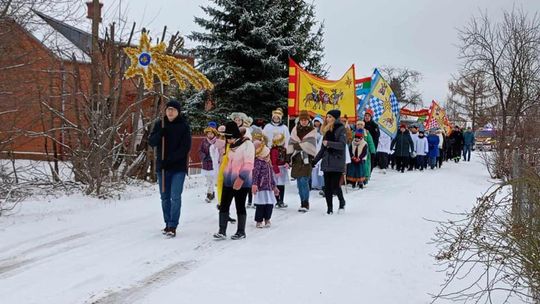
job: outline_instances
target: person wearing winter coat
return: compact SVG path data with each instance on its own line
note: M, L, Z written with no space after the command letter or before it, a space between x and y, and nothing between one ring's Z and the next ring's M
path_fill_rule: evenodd
M252 190L254 198L254 204L256 209L255 214L256 228L262 228L264 227L269 228L271 224L271 218L274 204L276 203L276 197L279 191L276 186L270 159L270 151L265 142L258 139L254 140L255 153L256 157L254 162Z
M223 188L221 196L219 219L219 232L213 235L215 239L226 239L226 234L227 226L229 219L229 210L234 197L238 219L237 231L230 239L237 240L242 239L246 237L245 228L247 215L246 210L246 200L248 192L252 190L252 175L254 166L255 154L255 149L252 141L246 137L242 137L238 125L231 121L226 124L225 136L229 147L226 157L227 161L223 174Z
M327 215L333 214L333 195L336 194L339 201L339 208L338 212L343 212L345 208L345 201L340 184L340 180L346 169L345 159L346 135L345 127L339 120L341 113L339 110L329 110L326 116L325 124L323 126L323 144L321 149L313 161L313 166L321 161L321 169L324 173L325 189L324 191L327 204Z
M311 125L308 111L302 110L299 115L299 123L292 129L291 136L287 148L287 153L291 166L291 176L296 179L301 204L299 212L307 212L310 206L309 201L310 190L309 185L312 168L311 163L316 154L316 150L317 130Z
M441 129L436 130L436 132L439 139L438 151L437 160L438 164L438 168L441 168L442 166L443 161L445 160L446 154L445 148L446 144L446 138Z
M356 126L356 130L363 130L364 132L364 140L366 141L368 149L367 158L364 167L366 171L364 178L363 185L367 185L370 179L372 170L372 164L375 164L374 163L371 159L371 158L376 156L376 147L374 141L374 140L371 134L365 127L365 122L363 121L357 121Z
M268 147L271 148L272 146L272 140L276 134L282 134L284 137L284 141L283 145L285 149L290 137L290 133L288 127L283 124L283 118L284 114L282 108L278 108L272 112L272 119L270 123L266 124L263 129L263 133L269 140Z
M428 144L428 159L429 165L432 170L437 166L437 159L439 156L439 149L440 139L435 129L431 129L429 134L427 138Z
M156 170L160 192L163 216L165 224L165 228L161 232L168 237L175 237L181 211L183 186L188 169L189 152L191 147L191 132L189 123L181 113L181 104L176 100L171 100L166 104L165 117L156 121L149 137L149 145L156 148Z
M463 135L461 131L460 130L459 126L455 126L454 129L450 135L450 139L452 154L452 158L457 164L460 160L463 148Z
M285 139L284 135L281 133L276 133L271 141L272 147L270 150L270 154L271 162L277 186L280 191L278 196L276 197L277 201L276 208L287 208L288 205L284 203L285 186L289 180L287 157L287 149L283 146Z
M472 133L471 127L467 127L467 129L463 134L463 139L464 143L463 148L463 157L464 161L469 161L470 163L471 151L473 146L475 142L475 136L473 131Z
M414 148L414 144L412 139L407 129L405 124L401 124L400 129L396 136L393 140L391 144L391 148L394 152L395 159L396 163L396 169L403 173L408 163L409 158L412 153Z
M357 185L361 188L363 188L366 171L364 167L367 160L368 148L367 142L364 139L364 129L358 129L355 133L355 138L352 143L349 149L349 152L351 156L351 163L347 167L347 181L351 183L354 189Z
M324 187L324 182L323 173L320 169L320 165L318 164L312 169L311 182L311 189L322 190ZM313 120L313 125L316 131L316 154L321 150L323 137L321 129L323 124L323 120L321 116L317 115Z
M207 128L204 129L204 133L206 136L206 138L202 140L199 150L199 155L202 165L201 173L204 177L205 175L207 191L205 202L210 203L215 197L215 188L217 173L219 166L219 154L218 147L216 146L218 138L217 137L218 133L216 127L217 129L217 124L214 122L210 122Z
M418 138L416 142L415 153L416 151L416 160L417 164L416 167L421 171L422 171L427 168L427 155L429 151L428 140L424 135L424 131L419 131L418 134Z
M418 168L417 166L416 153L416 147L419 135L419 130L418 126L412 124L409 128L410 136L413 142L414 147L413 148L414 153L411 154L409 160L409 165L408 170L411 171Z
M379 167L382 171L385 174L388 167L390 154L391 152L390 145L391 147L392 138L384 132L381 132L379 139L379 142L377 148L377 156L378 160L377 162Z
M377 164L376 151L376 149L378 146L380 135L381 133L378 124L373 121L373 119L374 113L372 109L367 109L364 116L365 128L369 133L371 138L372 138L373 144L375 148L375 152L374 152L370 149L369 153L371 154L370 159L370 171L372 171Z
M250 124L250 120L251 122L254 121L245 114L246 113L240 112L234 112L229 115L230 119L235 122L242 132L245 132L243 136L251 140L252 139L251 134L251 129L249 128Z

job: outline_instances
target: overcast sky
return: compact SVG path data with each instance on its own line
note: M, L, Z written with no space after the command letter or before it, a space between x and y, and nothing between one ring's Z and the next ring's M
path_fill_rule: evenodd
M461 28L468 23L472 16L484 11L494 18L500 18L504 9L521 8L532 14L540 11L540 0L375 0L371 1L349 0L315 0L317 16L325 25L325 61L329 65L330 79L337 79L346 71L351 64L355 64L357 78L370 75L375 67L387 66L408 67L419 71L424 75L419 87L426 106L433 99L444 102L447 92L447 83L453 73L457 72L459 65L457 43L457 28ZM199 6L210 4L205 0L103 0L107 19L117 16L119 3L129 20L137 22L139 30L143 25L154 32L160 32L166 24L171 32L179 31L185 34L201 29L193 22L194 16L204 16ZM187 46L195 45L188 41Z

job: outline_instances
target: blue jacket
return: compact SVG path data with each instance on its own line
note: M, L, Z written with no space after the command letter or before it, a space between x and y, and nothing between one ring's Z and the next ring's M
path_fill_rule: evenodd
M434 157L438 157L439 155L439 149L438 147L439 143L439 139L438 135L434 134L430 134L427 139L428 141L429 152L428 153L428 157L432 158Z
M464 145L470 145L474 144L475 140L474 133L471 131L467 131L463 133Z

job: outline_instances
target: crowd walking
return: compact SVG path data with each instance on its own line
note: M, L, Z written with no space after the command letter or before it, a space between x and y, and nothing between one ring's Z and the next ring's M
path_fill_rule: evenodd
M346 202L342 187L359 190L368 187L373 169L378 168L383 175L391 168L399 172L433 170L441 168L445 161L469 161L475 141L474 134L470 128L464 132L456 125L450 134L436 127L426 131L417 125L400 124L396 136L382 132L373 120L373 111L367 110L362 120L355 121L341 115L340 110L334 109L327 112L325 117L315 116L304 110L300 112L294 124L289 127L283 122L284 114L282 109L278 108L271 112L270 123L263 125L259 119L253 125L253 119L243 112L233 112L222 126L210 120L204 130L204 138L197 149L201 164L201 173L205 181L206 203L217 202L218 211L218 231L212 236L217 240L226 240L228 224L236 223L236 231L230 238L234 240L246 239L247 208L255 207L254 220L256 228L270 228L274 208L286 210L291 202L298 201L298 212L306 213L310 211L311 190L319 191L326 201L326 214L345 213ZM154 123L149 139L149 144L156 149L156 171L165 225L162 231L167 237L176 237L181 213L183 185L188 171L189 153L191 146L191 130L188 120L181 114L181 104L175 100L171 100L166 104L165 115ZM293 180L296 184L297 197L285 197L285 187L290 185ZM237 219L231 218L230 209L234 201Z

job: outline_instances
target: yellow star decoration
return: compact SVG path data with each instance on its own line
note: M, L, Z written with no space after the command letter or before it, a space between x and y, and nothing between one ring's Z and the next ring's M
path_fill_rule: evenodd
M207 89L212 89L213 85L204 75L193 67L185 60L165 54L166 50L166 45L162 42L155 46L151 46L147 33L143 32L141 37L139 46L137 48L127 47L123 49L130 59L131 65L125 73L125 78L131 78L137 75L142 76L145 88L149 90L153 88L155 74L163 84L169 85L172 77L178 83L180 90L186 90L188 83L198 90Z

